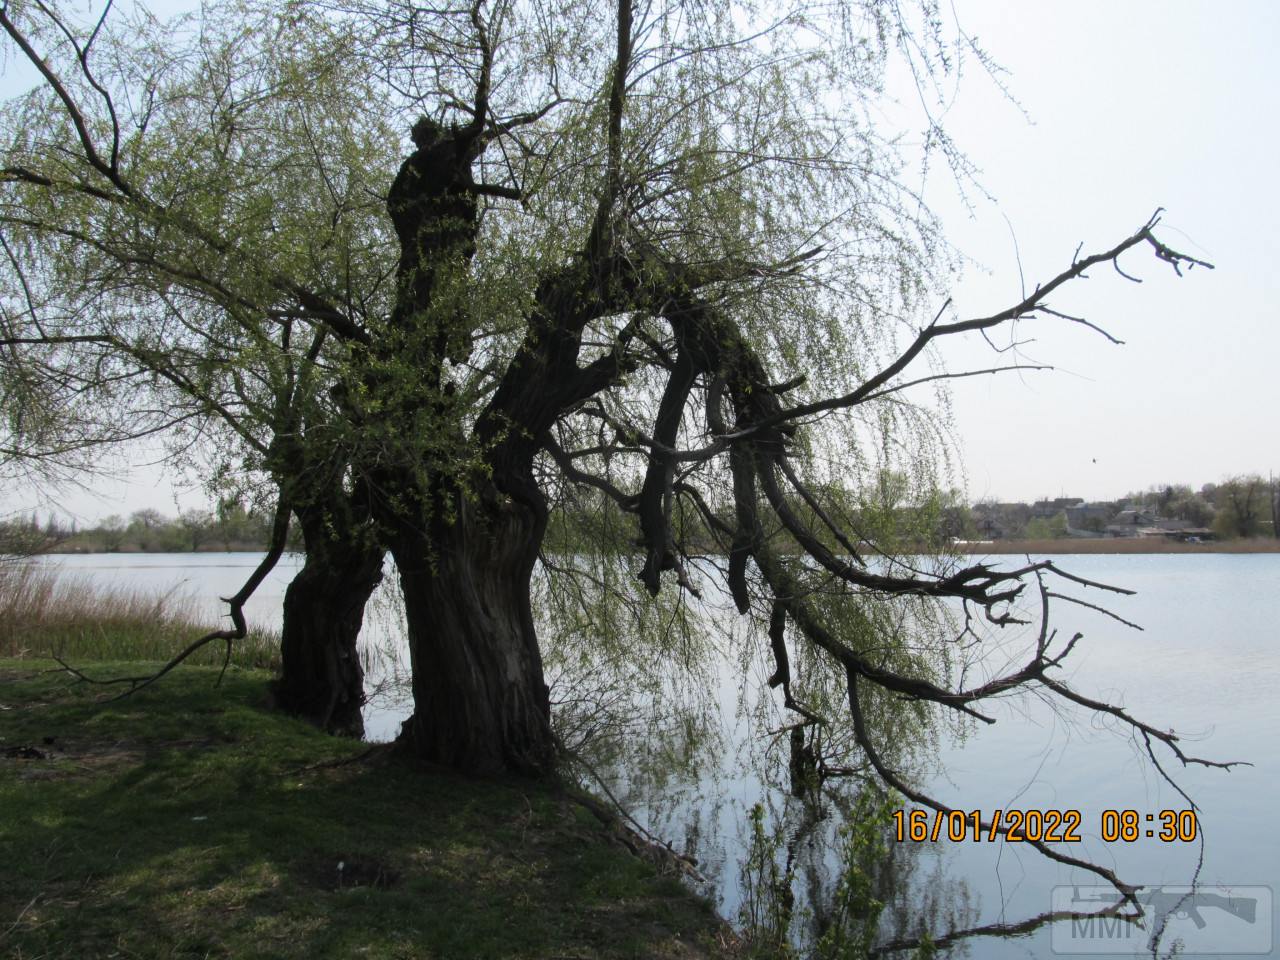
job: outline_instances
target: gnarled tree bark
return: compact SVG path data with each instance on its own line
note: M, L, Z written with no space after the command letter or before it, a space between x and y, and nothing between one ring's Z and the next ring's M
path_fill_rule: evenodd
M530 580L545 527L545 509L536 503L521 503L490 490L481 498L459 498L457 514L451 523L436 523L427 537L403 524L390 543L403 588L413 671L414 713L402 728L400 745L421 759L474 773L517 772L534 776L550 773L554 760L554 742L551 735L549 697L530 605Z
M272 689L278 707L306 719L329 732L356 737L363 736L364 675L357 647L366 604L382 577L384 550L364 531L345 529L316 505L296 510L302 528L306 552L305 564L288 586L284 599L281 641L282 670Z

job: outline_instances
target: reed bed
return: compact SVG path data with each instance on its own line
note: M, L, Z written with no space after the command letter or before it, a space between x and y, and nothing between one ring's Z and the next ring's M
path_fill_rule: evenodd
M202 617L194 600L185 594L104 588L79 577L29 563L0 563L0 657L37 658L59 657L65 660L166 661L215 625ZM272 632L254 632L233 644L232 662L240 666L274 669L279 665L279 637ZM225 655L225 644L209 644L188 659L193 664L220 665Z
M1269 538L1218 540L1195 543L1188 543L1154 538L1072 538L1025 540L974 541L958 544L953 547L957 552L973 555L1024 554L1038 555L1077 554L1157 554L1182 553L1280 553L1280 540Z

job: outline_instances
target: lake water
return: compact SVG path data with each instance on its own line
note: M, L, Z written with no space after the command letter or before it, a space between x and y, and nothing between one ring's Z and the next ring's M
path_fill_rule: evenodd
M1199 806L1198 829L1205 842L1200 870L1201 906L1169 916L1160 956L1181 941L1185 956L1276 955L1277 903L1270 890L1280 875L1280 557L1270 554L1075 555L1054 559L1076 575L1134 589L1136 596L1107 599L1108 609L1145 628L1140 633L1087 609L1059 607L1056 621L1064 631L1085 633L1061 677L1083 694L1120 704L1140 718L1183 735L1189 753L1215 760L1246 760L1254 765L1226 771L1181 766L1166 750L1156 752L1164 767ZM1105 842L1101 836L1102 810L1137 811L1141 829L1160 828L1159 811L1186 809L1187 803L1154 770L1142 746L1117 724L1026 697L997 702L988 709L999 721L961 738L944 737L925 783L927 791L950 806L989 813L997 809L1080 810L1082 840L1067 851L1113 868L1124 880L1171 892L1190 883L1201 855L1201 844L1146 838ZM721 748L692 772L657 775L613 767L606 775L613 789L648 830L697 855L723 915L733 919L744 902L741 874L752 804L765 804L768 824L791 843L803 897L820 897L834 870L834 822L814 824L759 763L767 742L754 714L764 663L726 655L709 687L721 730ZM910 904L900 912L939 915L941 928L1014 921L1104 895L1096 876L1052 862L1019 843L947 842L903 845L897 860ZM99 583L186 594L212 617L221 615L216 598L235 593L259 558L254 554L60 556L47 561ZM370 677L381 686L366 714L371 738L389 739L410 707L395 653L400 620L392 589L372 604L368 620ZM1107 956L1150 955L1144 931L1123 938L1059 922L1017 939L973 938L965 946L976 957ZM286 556L245 609L252 624L277 626L283 591L302 559Z

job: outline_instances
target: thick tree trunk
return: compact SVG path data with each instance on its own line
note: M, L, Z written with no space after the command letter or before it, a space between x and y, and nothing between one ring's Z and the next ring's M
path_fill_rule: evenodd
M460 363L470 352L474 320L460 291L467 281L478 225L478 190L470 168L484 150L485 109L481 106L472 125L443 127L426 117L413 127L414 152L405 160L388 193L387 207L401 246L395 305L386 332L371 346L361 393L377 401L378 418L362 434L373 456L366 462L372 514L397 564L404 595L416 709L399 736L401 747L420 759L473 773L514 772L537 776L551 773L555 760L547 690L530 608L530 579L546 524L546 506L530 474L533 448L460 478L456 468L476 449L467 437L445 362ZM411 371L410 377L388 378L387 371ZM512 419L505 423L519 432L525 421Z
M332 733L357 737L363 734L362 708L364 701L363 672L356 647L366 603L381 579L384 552L364 530L341 538L318 510L299 511L306 547L306 562L286 590L283 609L282 647L282 673L272 688L279 708L302 717Z
M404 591L413 674L415 710L401 731L400 745L421 759L474 773L514 772L537 777L552 772L555 753L550 724L549 700L530 604L530 579L545 526L545 512L495 495L486 506L465 502L451 524L434 523L431 536L423 535L421 526L401 525L391 545Z

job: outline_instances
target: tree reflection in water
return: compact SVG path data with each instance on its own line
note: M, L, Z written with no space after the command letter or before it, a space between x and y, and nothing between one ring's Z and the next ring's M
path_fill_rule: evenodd
M559 639L545 654L557 732L570 767L588 790L610 795L636 827L697 863L696 887L712 898L723 916L735 922L753 955L816 958L931 955L965 956L975 937L1024 936L1053 921L1087 914L1048 913L1007 923L978 925L980 900L964 881L946 876L932 844L896 843L890 813L908 803L883 785L857 742L848 711L827 709L847 695L831 674L800 656L793 658L786 705L769 686L768 624L738 619L713 589L691 604L684 593L651 598L637 590L625 563L578 558L544 558L544 574L535 595L541 634ZM964 727L946 726L922 704L883 695L863 697L863 721L880 745L879 759L917 782L935 762L941 737L964 735ZM938 605L905 605L877 628L897 635L936 626L948 613ZM1098 914L1130 917L1132 904L1101 905Z
M824 942L835 945L914 937L973 923L968 889L939 875L940 866L920 877L920 846L891 843L887 814L890 796L870 779L848 731L810 720L786 725L765 681L759 628L716 608L715 595L694 606L680 596L652 599L634 590L624 564L593 565L593 579L554 576L568 561L556 559L537 596L546 635L561 638L546 656L559 738L587 788L612 793L642 828L696 859L708 893L728 918L741 920L744 939L809 956ZM901 766L927 755L932 736L915 711L886 705L877 723L896 729L894 759ZM803 685L806 664L796 663L796 685L814 702L839 693ZM621 622L629 625L623 636L605 626Z

